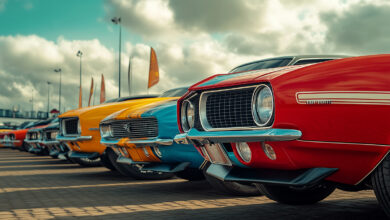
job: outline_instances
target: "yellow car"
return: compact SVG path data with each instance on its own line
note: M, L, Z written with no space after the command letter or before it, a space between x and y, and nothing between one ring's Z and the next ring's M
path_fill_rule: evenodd
M120 110L133 106L143 105L169 99L174 99L171 97L178 97L184 94L187 90L187 88L180 88L178 89L168 90L158 97L154 96L146 96L130 97L124 101L120 100L118 102L103 104L97 106L87 107L69 111L59 116L60 120L60 130L57 139L67 146L69 148L68 157L83 166L95 166L101 164L111 170L115 170L115 168L107 157L106 146L100 143L101 138L99 128L100 121L109 115ZM147 179L149 175L155 176L156 172L146 173L144 178ZM165 176L161 173L162 176Z

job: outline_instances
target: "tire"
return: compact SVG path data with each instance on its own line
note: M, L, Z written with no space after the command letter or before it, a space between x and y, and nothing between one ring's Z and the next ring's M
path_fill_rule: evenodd
M107 150L111 150L109 149L108 149L100 156L101 162L101 164L108 169L112 171L116 171L116 169L114 165L113 165L108 157L107 152Z
M330 185L325 184L321 184L308 189L295 189L287 186L273 185L256 184L260 191L270 199L276 201L280 203L292 205L304 205L313 204L318 202L324 199L330 195L335 189L335 187Z
M216 189L227 194L239 196L258 196L262 195L262 194L254 184L249 184L234 182L226 182L216 178L206 173L206 171L209 166L207 164L203 170L204 175L206 179L210 184L212 186Z
M111 151L107 151L107 154L109 159L118 172L124 176L131 177L135 179L146 180L159 180L168 179L174 176L174 174L170 173L159 172L149 171L142 171L142 166L138 165L130 165L126 164L118 163L116 161L118 157L116 153L114 151L110 150Z
M206 179L203 173L200 169L192 168L188 168L184 170L179 172L176 172L175 175L180 178L185 179L189 181L198 181Z
M388 217L390 218L390 155L388 155L376 169L371 177L371 179L375 194L380 205Z
M81 158L72 158L72 162L73 161L84 167L93 167L102 166L101 162L100 157L99 157L95 159Z

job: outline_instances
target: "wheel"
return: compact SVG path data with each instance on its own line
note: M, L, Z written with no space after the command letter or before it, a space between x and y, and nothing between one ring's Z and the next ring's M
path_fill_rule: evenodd
M116 169L114 165L113 165L108 157L107 152L107 150L111 150L112 149L107 149L106 152L105 152L100 156L101 162L102 165L108 169L112 171L116 171Z
M335 189L335 187L327 184L320 184L311 188L307 189L298 189L292 188L288 186L272 185L256 184L260 191L270 199L281 203L293 205L302 205L313 204L318 202L324 199L332 193Z
M257 188L254 184L248 183L249 184L244 183L232 182L226 182L216 178L206 173L206 171L209 166L209 164L208 163L203 170L204 175L206 179L210 184L212 186L216 189L225 193L233 195L242 196L258 196L262 195L262 194Z
M150 171L142 171L142 165L130 165L126 164L118 163L116 161L118 157L116 153L114 151L110 150L111 151L107 151L108 158L109 158L111 162L118 172L125 176L130 177L137 179L150 180L159 180L171 178L175 175L171 173L160 172Z
M81 158L72 158L71 160L80 165L84 167L93 167L102 166L101 162L100 157L99 157L95 159Z
M205 178L205 177L200 169L192 168L188 168L182 171L174 173L177 177L191 181L197 181L204 180Z
M379 203L388 217L390 217L390 156L389 154L376 169L373 174L371 178L371 179L375 194L379 202Z

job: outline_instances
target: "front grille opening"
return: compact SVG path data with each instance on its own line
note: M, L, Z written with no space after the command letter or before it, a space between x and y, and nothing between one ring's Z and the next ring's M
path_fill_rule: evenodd
M208 124L213 128L223 128L246 127L252 127L256 126L252 114L252 97L255 87L251 87L249 88L238 89L215 92L207 94L206 107L206 115Z
M67 119L64 121L65 125L65 133L68 135L77 135L78 133L78 120L77 118L75 119Z
M133 138L153 138L158 136L158 126L157 119L152 117L148 118L143 118L126 120L120 121L116 121L112 122L111 126L114 138L122 138L126 137Z

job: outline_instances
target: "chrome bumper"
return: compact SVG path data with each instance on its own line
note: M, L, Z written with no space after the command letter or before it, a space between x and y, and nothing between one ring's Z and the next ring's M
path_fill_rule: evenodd
M60 144L60 142L56 140L52 141L42 141L39 143L46 145L51 145Z
M163 145L168 146L173 144L173 139L164 139L156 138L153 138L149 139L139 139L131 140L131 139L125 142L126 143L131 144L135 144L135 145L140 147L143 146L156 146ZM111 145L118 145L118 144L120 140L111 140L103 139L102 138L101 143L108 146Z
M302 135L301 131L297 130L289 129L271 129L255 130L233 131L214 131L210 132L204 131L199 131L193 127L188 133L185 133L176 135L174 139L176 143L181 144L189 144L190 142L194 142L203 144L212 143L221 143L244 142L252 142L275 141L290 141L299 139Z
M15 143L20 143L20 140L4 140L0 142L0 143L4 145L4 147L13 147Z
M82 141L91 140L92 138L92 136L67 136L69 137L62 136L58 136L55 138L59 141Z
M30 140L26 139L23 141L29 144L36 143L38 143L42 140Z

